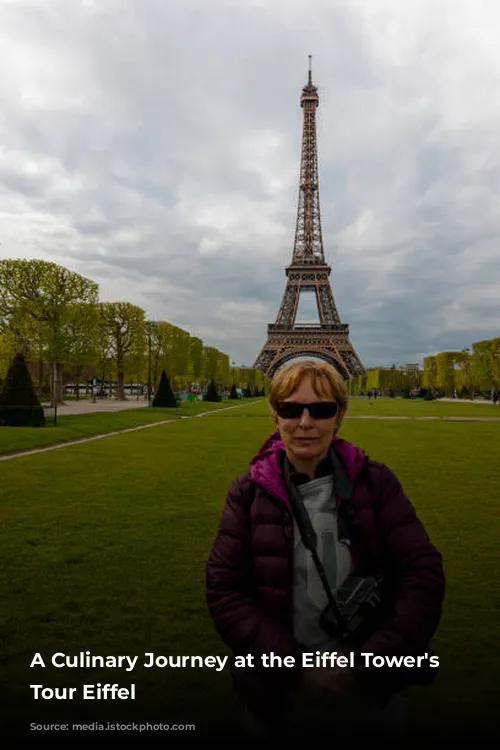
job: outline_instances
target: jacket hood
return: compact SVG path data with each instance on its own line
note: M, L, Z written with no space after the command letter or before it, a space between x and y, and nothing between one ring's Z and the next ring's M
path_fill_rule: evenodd
M265 441L250 463L249 470L251 479L267 493L281 500L289 507L288 493L284 481L281 468L285 450L284 444L280 437L279 431L275 431ZM367 456L362 449L338 437L334 437L332 443L334 449L341 460L351 482L354 482Z

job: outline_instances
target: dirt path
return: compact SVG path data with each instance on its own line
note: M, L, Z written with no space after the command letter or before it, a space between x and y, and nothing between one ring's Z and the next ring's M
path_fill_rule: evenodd
M138 400L132 399L125 401L119 401L115 399L105 399L99 399L94 402L90 399L71 400L58 405L57 410L57 415L62 416L100 412L120 411L135 408L148 407L148 402L145 398ZM55 409L46 403L43 407L46 414L51 416Z

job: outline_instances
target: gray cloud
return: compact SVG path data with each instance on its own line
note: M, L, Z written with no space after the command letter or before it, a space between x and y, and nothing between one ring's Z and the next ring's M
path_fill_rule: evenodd
M37 4L20 1L0 4L0 43L8 72L0 81L0 257L41 257L55 260L99 282L102 299L126 299L145 308L148 317L169 320L227 352L238 364L252 364L265 340L267 323L274 321L282 296L294 237L301 130L300 90L306 79L307 54L313 53L313 73L321 95L318 116L321 204L325 251L337 305L366 366L417 361L430 352L469 346L472 341L497 335L500 315L500 151L498 147L500 55L496 42L500 13L496 3L479 0L473 4L408 0L403 4L394 0L256 0L249 2L187 0L177 5L159 0L50 0Z

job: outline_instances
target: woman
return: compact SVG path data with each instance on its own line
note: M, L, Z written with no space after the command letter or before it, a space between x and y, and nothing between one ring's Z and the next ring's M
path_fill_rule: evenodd
M277 429L250 462L249 471L235 480L229 490L217 534L207 565L207 601L216 629L235 657L251 655L254 666L244 666L233 658L232 672L235 688L245 707L247 719L263 739L300 742L319 730L357 737L364 727L373 739L376 728L384 738L395 697L407 686L432 680L429 643L439 623L445 586L441 556L432 543L394 473L386 466L369 458L361 449L337 437L347 409L346 383L332 366L311 360L295 362L279 370L270 385L269 402ZM344 634L346 613L335 607L345 586L360 581L374 583L373 615L350 620L351 636ZM376 666L363 653L383 657L423 656L419 666ZM349 665L339 664L337 658L309 666L316 653L346 654ZM281 661L262 662L272 654L288 662ZM316 563L311 552L315 537L317 544Z

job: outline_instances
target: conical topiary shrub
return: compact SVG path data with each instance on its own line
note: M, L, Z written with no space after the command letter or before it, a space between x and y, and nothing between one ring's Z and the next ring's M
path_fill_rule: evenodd
M23 354L19 353L14 358L10 366L0 394L0 424L7 426L29 426L36 427L45 425L44 412L34 388Z
M237 399L239 398L237 390L235 384L233 384L230 393L229 398L232 399Z
M152 407L176 407L178 405L167 376L165 370L163 370L161 376L160 383L152 403Z
M205 401L215 402L219 402L221 399L218 393L214 380L212 379L208 387L207 392L204 397Z

